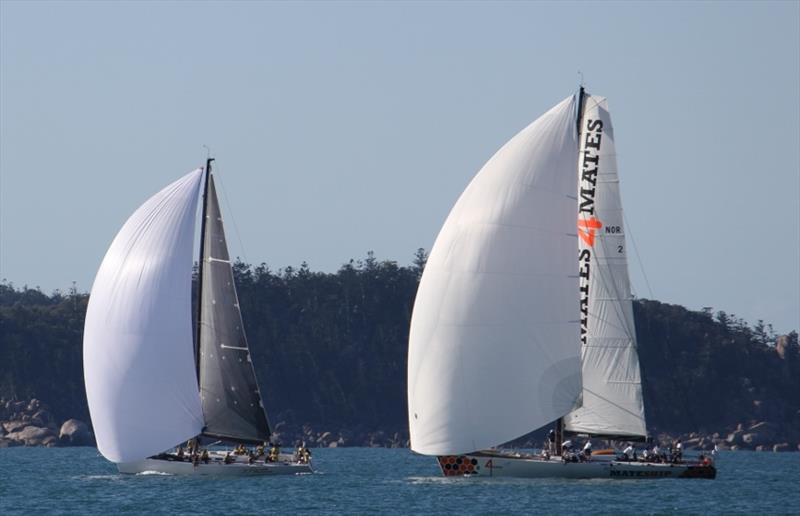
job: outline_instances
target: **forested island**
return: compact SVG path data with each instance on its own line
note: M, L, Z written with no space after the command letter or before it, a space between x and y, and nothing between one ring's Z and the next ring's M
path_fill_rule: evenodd
M372 252L363 260L352 260L333 273L311 271L307 264L275 270L264 264L255 266L238 261L234 270L252 356L271 423L285 442L303 438L313 446L403 446L407 444L406 361L408 331L417 284L425 264L425 252L420 248L409 266L376 259ZM797 332L778 336L762 320L750 325L736 316L708 308L698 312L648 299L636 299L634 306L647 419L651 434L681 435L702 447L713 446L712 439L726 447L761 448L778 444L795 451L800 443L800 349ZM72 417L89 423L82 373L82 333L88 294L76 291L47 293L2 282L0 290L0 420L34 416L25 412L11 413L35 398L48 407L47 414L55 428ZM535 442L539 434L534 434L521 444ZM9 432L0 425L0 440Z

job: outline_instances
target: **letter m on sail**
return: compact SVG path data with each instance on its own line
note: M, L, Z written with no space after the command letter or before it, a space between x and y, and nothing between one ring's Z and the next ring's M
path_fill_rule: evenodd
M595 231L602 228L602 223L595 217L587 218L577 220L578 234L579 236L588 247L593 247L595 235Z

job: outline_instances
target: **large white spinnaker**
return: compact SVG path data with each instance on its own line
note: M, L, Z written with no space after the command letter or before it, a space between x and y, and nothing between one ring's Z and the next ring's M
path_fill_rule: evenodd
M415 452L430 455L460 454L497 446L563 416L573 408L581 393L576 251L576 177L578 149L576 130L576 98L571 97L558 104L506 143L476 175L452 209L432 248L417 294L411 323L408 364L408 400L411 446Z
M200 433L203 421L194 360L191 306L191 287L194 232L202 170L197 169L171 184L145 202L127 221L115 238L104 258L94 282L87 310L84 333L84 371L87 397L98 448L106 458L116 463L137 461L156 454Z
M583 405L564 418L565 430L594 435L644 437L646 432L640 374L627 263L627 255L613 130L605 97L585 95L582 121L579 166L579 199L578 208L579 261L581 281L581 317Z

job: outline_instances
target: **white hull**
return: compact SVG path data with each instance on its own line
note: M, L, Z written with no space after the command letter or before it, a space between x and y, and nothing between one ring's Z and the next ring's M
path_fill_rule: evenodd
M310 464L294 462L289 460L282 460L278 462L268 463L260 460L250 465L245 457L236 457L236 462L225 464L220 454L212 454L212 458L208 463L200 462L196 465L189 461L184 461L150 458L135 462L117 464L120 473L127 474L156 473L174 475L203 475L226 476L275 475L288 475L313 472Z
M612 460L592 460L585 462L563 462L560 457L546 458L532 455L476 454L475 455L438 457L439 463L445 476L476 475L483 477L548 478L565 478L582 479L605 478L623 479L634 478L715 478L716 470L713 465L703 465L699 463L682 463L678 464L662 463L627 462Z

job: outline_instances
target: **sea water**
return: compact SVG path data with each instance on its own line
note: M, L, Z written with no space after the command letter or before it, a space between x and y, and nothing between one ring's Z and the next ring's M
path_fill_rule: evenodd
M598 480L458 478L442 478L434 459L413 454L405 449L348 448L312 450L316 473L296 476L223 478L170 476L153 474L122 475L93 448L0 448L0 515L33 514L117 515L122 514L212 514L227 515L269 513L345 514L564 514L581 513L604 514L800 514L800 453L723 452L718 459L718 479Z

